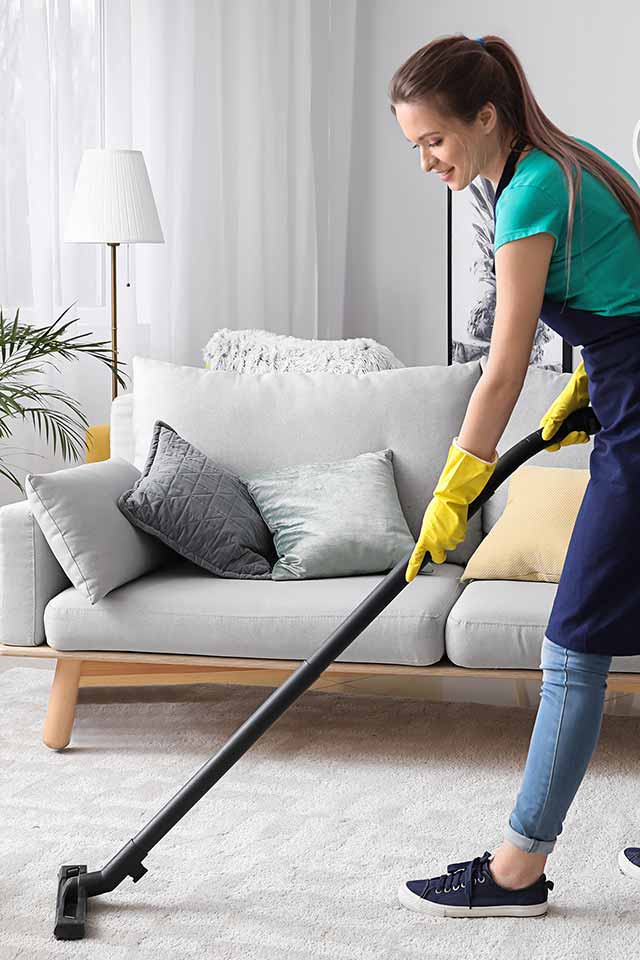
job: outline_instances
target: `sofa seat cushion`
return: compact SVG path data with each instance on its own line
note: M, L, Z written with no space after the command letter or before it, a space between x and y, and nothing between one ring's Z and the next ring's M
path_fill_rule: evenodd
M63 591L46 604L44 620L47 643L56 650L95 650L304 660L312 655L383 578L384 574L292 581L240 580L215 577L189 561L180 559L117 589L93 606L75 587ZM398 594L337 659L343 661L429 665L442 659L446 618L462 588L458 582L463 567L448 563L435 565L432 575L418 577Z
M468 584L451 609L446 625L445 636L446 654L453 663L468 668L540 669L541 646L557 588L556 583L501 580L477 580ZM611 671L640 672L640 655L627 657L612 657Z

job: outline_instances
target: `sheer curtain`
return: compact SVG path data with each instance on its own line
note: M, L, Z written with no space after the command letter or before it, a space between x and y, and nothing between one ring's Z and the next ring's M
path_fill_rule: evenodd
M345 336L343 304L357 0L180 0L95 0L8 0L15 35L5 36L2 69L23 92L24 192L28 207L28 226L0 200L0 226L14 253L0 263L0 303L28 306L34 323L49 322L76 299L83 325L98 339L109 338L109 305L106 298L104 247L62 243L62 230L83 148L90 146L132 147L143 150L166 241L164 245L118 247L118 329L120 358L128 364L135 352L183 364L201 365L204 345L216 329L257 327L302 337L327 339ZM93 360L62 365L61 387L79 399L91 422L107 422L110 403L110 373ZM4 93L2 102L2 126L8 114L19 128L21 108ZM33 473L70 465L50 456L47 461L22 461ZM21 160L16 153L13 172L5 170L3 195ZM1 502L20 498L17 489ZM5 153L11 134L4 129Z
M130 87L132 142L145 153L167 242L163 248L138 246L135 251L137 285L135 314L139 324L149 325L148 355L181 363L202 364L202 349L215 329L257 327L302 337L326 338L343 336L342 300L346 229L346 203L349 166L356 2L317 2L313 0L247 0L173 3L168 0L138 0L131 4ZM343 252L337 264L335 251Z
M12 319L19 306L21 321L39 326L52 323L63 311L77 301L64 318L80 320L67 330L67 335L91 333L85 340L107 340L110 334L105 316L104 275L97 246L62 244L63 217L69 203L83 146L100 142L101 77L94 41L99 32L95 9L86 3L55 0L6 0L0 7L0 204L0 301L4 314ZM109 370L97 361L86 357L71 361L54 358L59 370L46 366L44 376L28 378L30 383L53 386L80 400L87 419L103 415L105 407L100 394L108 391ZM71 465L44 438L40 438L30 419L12 419L13 439L0 441L0 452L22 481L27 472L42 472ZM0 478L0 503L8 503L23 498L17 487Z

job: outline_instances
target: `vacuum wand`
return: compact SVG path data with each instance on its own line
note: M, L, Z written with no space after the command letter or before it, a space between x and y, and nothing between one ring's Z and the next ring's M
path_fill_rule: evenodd
M113 890L127 875L136 883L148 871L141 863L148 853L285 711L362 632L408 584L405 575L412 552L411 550L376 586L336 629L316 652L302 663L252 714L213 757L209 759L146 825L100 870L88 873L85 864L69 864L59 867L54 934L58 940L82 939L85 933L88 898ZM598 432L600 424L592 408L587 405L569 415L551 439L543 441L541 428L527 436L499 458L496 467L482 493L468 506L468 517L473 516L505 480L526 461L549 445L565 438L569 432L583 431L590 435ZM427 551L422 566L432 558Z

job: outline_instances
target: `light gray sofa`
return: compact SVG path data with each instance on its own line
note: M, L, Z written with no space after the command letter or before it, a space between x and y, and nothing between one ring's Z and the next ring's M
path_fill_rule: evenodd
M146 682L153 682L153 666L193 667L193 683L205 666L291 670L312 654L385 575L293 581L221 579L176 555L176 561L119 587L93 606L69 583L23 500L0 508L0 654L55 657L58 661L43 741L56 750L69 743L77 692L89 664L102 663L103 682L147 663ZM394 473L400 501L414 539L453 438L458 433L473 390L487 364L484 358L463 364L410 367L365 374L235 374L207 371L214 392L205 403L198 390L140 394L137 417L135 363L133 392L118 397L111 406L111 456L121 456L139 466L154 417L161 418L229 469L246 476L271 467L345 458L390 446L394 453ZM526 677L539 670L541 645L556 589L553 583L502 581L458 582L468 559L502 513L508 496L506 482L470 521L466 540L429 574L419 576L393 600L329 668L346 672L408 672ZM539 426L539 419L570 377L532 366L497 451L501 454ZM593 441L539 454L526 463L546 467L587 468ZM640 691L640 656L613 658L609 688ZM199 384L203 371L188 367Z

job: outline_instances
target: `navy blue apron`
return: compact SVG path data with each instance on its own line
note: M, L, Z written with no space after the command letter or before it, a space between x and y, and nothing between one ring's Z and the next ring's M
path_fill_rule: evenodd
M563 647L586 653L627 656L640 654L640 585L636 580L636 557L640 536L640 315L608 316L564 306L545 295L540 316L545 323L574 346L583 345L582 356L589 381L589 399L602 428L594 437L589 463L590 476L576 520L545 633L550 640ZM513 176L518 155L524 141L520 139L510 154L495 194L494 211L499 196Z

